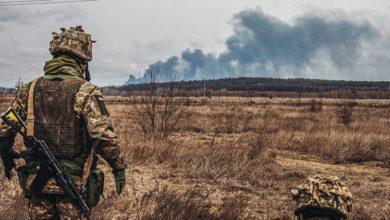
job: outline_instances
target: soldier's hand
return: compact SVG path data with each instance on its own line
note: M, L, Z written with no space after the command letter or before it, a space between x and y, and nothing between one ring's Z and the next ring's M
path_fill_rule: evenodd
M116 190L118 194L122 194L120 193L122 192L124 187L125 187L126 179L126 175L125 170L120 170L116 171L113 171L116 184Z

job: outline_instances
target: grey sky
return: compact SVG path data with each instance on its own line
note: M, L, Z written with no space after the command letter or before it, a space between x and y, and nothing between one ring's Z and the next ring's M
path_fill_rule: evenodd
M159 60L165 60L172 56L179 55L188 48L193 49L200 49L206 53L218 54L226 50L225 41L234 33L233 26L233 16L243 10L256 9L262 10L265 14L279 19L287 24L294 23L296 18L311 14L325 17L329 20L346 19L360 23L366 20L377 30L380 36L377 40L364 42L359 51L359 57L354 65L346 69L335 68L329 61L328 56L321 56L321 51L317 52L316 59L311 60L311 65L297 71L303 72L304 77L337 79L390 80L390 37L389 22L390 2L383 0L345 0L341 1L333 0L256 0L138 0L103 0L98 2L58 4L54 5L0 7L0 86L13 86L19 75L25 82L41 75L44 62L50 58L47 48L51 37L50 33L64 26L82 24L87 32L91 33L97 42L94 48L94 59L91 65L92 80L99 85L121 85L126 81L129 74L135 74L142 75L149 65Z

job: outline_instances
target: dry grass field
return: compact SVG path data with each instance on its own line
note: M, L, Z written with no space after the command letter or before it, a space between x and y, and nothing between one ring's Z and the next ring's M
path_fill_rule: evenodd
M341 178L352 191L354 199L354 207L350 219L390 219L390 100L359 100L355 102L329 99L323 100L321 104L309 99L257 98L220 97L203 100L199 98L191 98L186 101L181 114L163 137L160 134L164 119L154 121L156 129L151 135L142 128L142 123L150 123L139 115L143 109L137 98L125 97L107 97L107 103L128 165L127 184L124 193L119 196L115 193L113 178L107 165L101 161L100 166L106 171L105 192L93 214L93 219L292 219L295 205L290 196L290 189L304 182L307 177L318 174L326 176L335 175ZM15 177L10 183L1 176L0 183L0 219L23 219L27 217L26 202L22 197ZM8 101L2 104L2 111L6 106ZM17 146L22 145L19 139Z

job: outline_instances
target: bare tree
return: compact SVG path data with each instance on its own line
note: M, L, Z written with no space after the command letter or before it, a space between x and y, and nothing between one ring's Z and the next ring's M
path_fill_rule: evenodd
M15 88L18 92L19 90L23 84L23 82L21 78L22 77L19 77L17 82L15 84Z
M138 105L136 105L136 111L138 115L137 119L137 123L141 128L145 136L151 135L158 138L165 139L177 129L180 124L190 117L188 109L190 103L188 98L184 98L176 97L173 80L168 87L159 86L157 82L159 71L158 67L154 66L149 71L149 77L144 94L139 97L136 97Z

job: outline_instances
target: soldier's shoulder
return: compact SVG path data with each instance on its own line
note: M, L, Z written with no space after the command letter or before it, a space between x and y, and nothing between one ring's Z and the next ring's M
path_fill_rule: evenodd
M20 89L28 89L32 83L33 82L29 82L27 83L23 83L20 87Z
M18 93L26 93L29 89L32 83L33 82L28 82L30 83L25 83L19 86Z
M36 78L33 80L27 83L23 83L23 84L19 86L18 91L18 95L25 96L23 95L27 95L33 82L39 80L40 78L44 78L43 77L39 77L37 78Z
M25 101L26 97L27 98L29 90L30 87L32 82L28 82L30 83L25 83L19 86L16 97L16 99L20 101L21 102Z
M81 85L78 91L79 96L80 95L84 95L85 93L89 94L95 90L99 90L99 87L91 82L89 81L84 81Z
M75 96L75 103L74 110L77 115L80 115L89 98L92 96L97 94L100 93L99 87L92 83L88 81L86 81L82 83L78 91Z

